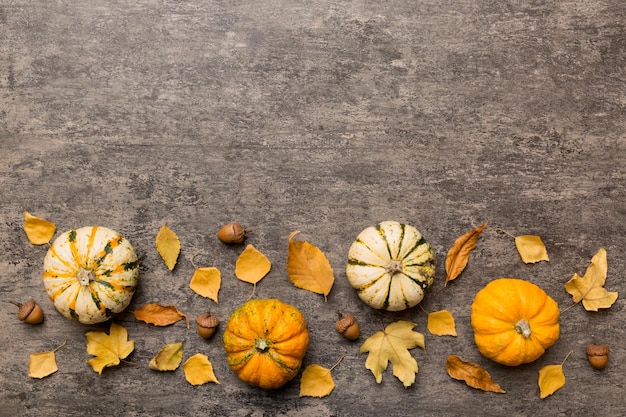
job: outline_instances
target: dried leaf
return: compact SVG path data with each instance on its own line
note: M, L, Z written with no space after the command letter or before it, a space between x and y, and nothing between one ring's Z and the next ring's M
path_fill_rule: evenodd
M540 390L540 398L543 399L554 393L565 385L565 376L563 370L563 366L559 364L560 365L549 365L542 367L539 371L538 383Z
M57 367L55 352L67 343L65 342L51 351L30 354L29 365L29 372L28 376L31 378L35 378L40 379L48 376L58 371L58 365Z
M407 321L397 321L389 325L382 331L377 332L366 340L360 348L360 353L370 352L366 361L366 368L372 371L377 383L382 382L382 373L387 367L390 360L393 366L393 374L402 382L405 387L411 386L415 381L415 376L418 371L418 366L416 361L411 355L409 350L418 347L425 348L423 334L412 330L417 324Z
M157 235L155 243L158 251L169 270L172 271L176 264L180 252L181 246L178 236L166 225L162 226Z
M247 246L237 259L235 267L235 275L239 280L253 284L257 283L268 274L271 269L271 262L266 256L249 243Z
M458 336L455 327L455 322L452 313L446 310L439 310L441 311L432 312L428 314L428 322L427 326L430 333L434 335L441 336L449 335L450 336Z
M305 241L294 241L293 238L300 231L293 231L289 236L287 265L286 265L289 278L296 287L310 291L315 293L324 295L325 302L334 282L334 272L328 260L325 255L320 249Z
M124 327L112 322L109 333L92 331L86 333L87 343L87 353L96 356L87 362L95 372L101 374L104 368L119 365L120 361L128 356L134 349L134 341L129 341L127 331Z
M56 231L56 225L44 219L31 215L28 211L24 210L24 230L31 244L38 245L49 243Z
M210 299L218 303L218 295L221 285L221 274L218 268L212 267L202 267L200 268L196 268L190 282L190 288L197 294Z
M603 287L605 283L608 269L606 248L602 248L592 257L591 262L582 278L576 272L573 277L565 284L565 289L573 298L574 303L578 303L582 300L583 307L588 311L598 311L599 308L607 308L611 307L618 297L618 292L609 292Z
M215 376L212 365L207 356L201 353L197 353L186 361L183 366L186 380L192 385L200 385L210 382L219 384L219 382Z
M172 344L168 344L162 347L155 357L149 362L149 368L153 370L162 371L174 371L179 367L183 356L183 343L174 343Z
M548 253L544 244L539 236L525 235L515 237L515 244L523 262L527 264L543 261L549 261Z
M176 323L184 318L187 323L187 327L189 327L189 321L187 316L172 305L164 306L157 303L152 303L150 304L145 304L133 312L136 319L151 324L158 326L167 326Z
M468 386L485 391L499 393L505 393L505 391L494 381L486 370L476 363L463 361L457 355L449 355L446 361L446 371L451 378L464 381Z
M301 381L299 397L308 396L321 398L327 396L333 391L335 384L331 374L331 369L326 368L316 364L313 364L308 366L303 372Z
M446 286L448 282L457 278L463 271L467 265L470 253L476 246L477 240L484 229L487 225L487 221L475 229L467 232L458 238L456 240L453 245L449 250L446 258L446 262L445 266L447 275L445 281L444 286Z

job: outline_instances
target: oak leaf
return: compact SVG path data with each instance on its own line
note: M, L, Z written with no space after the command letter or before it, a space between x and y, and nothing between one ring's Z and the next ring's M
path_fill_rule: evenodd
M549 257L545 246L540 236L528 235L515 236L515 244L522 261L527 264L543 261L549 261Z
M172 305L164 306L157 303L150 303L142 306L133 312L136 319L157 326L167 326L176 323L184 318L187 323L187 327L189 327L189 321L187 316Z
M335 389L335 384L331 374L334 368L340 363L343 357L329 369L316 364L309 365L302 373L299 396L301 397L306 396L316 397L320 398L328 395Z
M268 274L271 269L271 262L266 256L251 244L248 244L244 250L237 259L235 267L235 274L238 279L255 285Z
M174 231L172 231L167 225L163 225L157 234L155 242L158 251L169 270L172 271L176 264L181 248L180 240Z
M49 243L56 231L56 225L42 218L31 215L28 211L24 210L24 230L31 244L38 245Z
M563 370L563 366L568 357L571 355L572 351L570 351L561 364L547 365L543 367L539 370L538 383L540 391L540 398L543 399L553 394L565 385L566 379Z
M292 239L300 231L294 231L289 235L288 254L286 267L290 281L298 288L304 289L324 296L326 302L334 282L334 272L328 260L325 255L320 249L306 241L296 241Z
M58 371L55 352L67 343L65 342L51 351L34 353L30 355L29 362L29 371L28 376L31 378L35 378L40 379L48 376Z
M454 318L451 312L444 310L428 313L427 322L427 327L430 333L434 335L441 336L449 335L450 336L457 336Z
M464 381L468 386L485 391L499 393L505 393L498 383L494 381L486 370L476 363L464 361L455 355L449 355L446 361L446 371L451 378Z
M171 344L167 344L161 348L157 354L149 363L149 368L153 370L162 371L174 371L179 367L183 356L183 343L173 343Z
M214 373L212 364L206 355L199 353L197 353L185 361L183 368L186 380L192 385L200 385L210 382L220 384Z
M449 250L446 259L445 267L446 271L446 276L444 284L445 287L448 282L457 278L463 271L467 265L471 251L476 247L477 240L484 229L487 225L487 221L475 229L469 231L457 238L453 245Z
M423 334L412 330L417 324L402 320L390 324L383 330L376 333L367 339L362 345L360 349L360 353L369 352L366 362L366 368L372 371L377 383L381 383L382 379L382 372L387 368L389 360L393 366L393 374L403 383L404 387L410 387L415 381L415 376L418 371L418 365L415 359L411 355L409 350L418 347L425 348Z
M212 267L199 267L201 268L196 268L190 282L190 288L197 294L210 299L218 303L218 295L221 285L221 274L218 268Z
M109 334L104 332L92 331L86 333L87 343L87 352L95 357L87 361L95 372L101 374L105 367L117 366L124 359L134 350L134 341L128 339L128 334L126 329L122 326L115 323L111 323Z
M577 273L565 284L565 289L573 298L574 303L578 303L582 300L583 307L588 311L598 311L599 308L607 308L611 307L618 297L618 292L609 292L604 287L608 270L606 249L603 247L593 256L584 276L580 277Z

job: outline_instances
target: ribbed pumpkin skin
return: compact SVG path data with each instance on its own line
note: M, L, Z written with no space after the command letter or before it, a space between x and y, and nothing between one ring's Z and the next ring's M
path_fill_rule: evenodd
M375 226L368 227L359 234L349 249L346 271L347 278L362 300L373 308L398 311L413 307L421 302L424 296L424 291L433 283L435 274L434 253L429 243L424 240L420 232L412 226L393 221L384 221Z
M295 377L300 369L302 361L308 348L309 336L305 319L299 310L295 307L276 299L254 299L248 301L233 312L228 320L223 337L223 345L226 353L229 366L240 379L248 384L266 389L277 389Z
M130 243L115 231L104 227L92 226L68 231L59 236L50 247L44 259L43 281L48 295L59 312L67 318L75 319L85 324L93 324L108 320L112 314L120 312L126 308L130 302L138 281L139 266L136 254Z
M560 314L557 303L535 284L520 279L510 278L499 278L491 282L478 292L472 305L471 322L474 332L475 343L484 356L498 363L510 366L515 366L535 361L551 346L558 340L560 332L559 321ZM525 321L528 325L528 332L526 336L521 332L520 321Z

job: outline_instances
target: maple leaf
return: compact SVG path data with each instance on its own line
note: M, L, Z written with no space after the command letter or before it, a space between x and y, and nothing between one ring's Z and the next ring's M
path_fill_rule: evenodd
M192 385L200 385L210 382L219 384L219 382L215 376L212 365L207 356L201 353L197 353L191 357L183 364L183 368L186 380Z
M343 360L343 355L330 369L314 364L310 365L303 371L301 380L299 396L308 396L321 398L327 396L334 390L335 386L331 373L338 364Z
M200 268L196 268L190 282L190 288L197 294L210 299L218 303L218 293L221 286L221 274L218 268L212 267L202 267Z
M29 372L28 376L31 378L35 378L40 379L48 376L58 371L58 365L57 367L55 352L66 344L66 340L62 344L51 351L34 353L30 355L29 362Z
M325 302L334 282L334 272L328 260L323 252L315 246L305 241L294 241L293 238L300 231L294 231L289 235L288 254L287 262L286 266L289 278L296 287L310 291L324 296Z
M44 219L31 215L28 211L24 210L24 230L31 244L38 245L49 243L56 231L56 225Z
M169 270L172 271L176 264L180 252L181 246L178 236L167 225L163 225L157 234L155 242L158 251Z
M565 285L565 289L573 298L574 303L578 303L582 300L583 307L588 311L598 311L599 308L609 308L617 300L618 292L609 292L604 287L606 279L608 266L607 265L607 255L606 250L603 246L592 258L591 262L582 278L576 273Z
M452 313L446 310L439 310L441 311L432 312L428 314L427 321L427 327L430 333L434 335L441 336L447 335L452 336L458 336L455 327L455 322Z
M182 361L183 353L183 343L173 343L163 346L161 349L153 359L149 363L149 368L153 370L162 371L173 371L177 369Z
M101 374L105 367L117 366L124 359L134 350L134 341L128 339L127 330L122 326L112 322L109 333L92 331L86 333L87 343L87 353L96 356L87 362L95 372Z
M240 255L236 261L235 270L235 274L238 279L255 285L271 271L271 262L263 253L256 249L253 245L249 244Z
M570 351L561 364L551 365L546 365L539 370L538 383L540 390L540 398L543 399L553 394L565 385L566 379L563 370L563 366L568 357L573 353Z
M402 320L390 324L382 331L377 332L366 340L360 348L360 353L369 352L366 362L366 368L372 371L377 383L381 383L382 379L382 372L387 368L389 360L393 366L393 374L402 382L405 387L411 386L415 380L415 376L418 371L418 366L416 361L411 355L409 350L418 347L425 348L423 334L412 330L417 324Z
M167 326L176 323L184 318L187 322L187 326L189 329L189 321L187 316L172 305L164 306L157 303L150 303L142 306L133 312L136 319L151 324L158 326Z
M457 278L463 271L467 265L471 251L476 247L477 240L484 229L487 225L487 221L477 228L469 231L457 238L453 245L449 250L446 259L445 267L447 275L445 279L444 286L446 286L448 282Z
M468 386L485 391L500 393L505 393L505 391L494 381L486 370L476 363L464 361L455 355L449 355L446 361L446 371L451 378L464 381Z

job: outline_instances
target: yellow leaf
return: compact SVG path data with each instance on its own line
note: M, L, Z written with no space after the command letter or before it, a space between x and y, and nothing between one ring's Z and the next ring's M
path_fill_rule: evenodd
M515 244L523 262L527 264L543 261L549 261L548 253L544 244L539 236L525 235L515 237Z
M257 283L268 274L271 269L271 263L266 256L249 243L237 260L235 268L235 275L239 280L253 284Z
M24 210L24 230L31 244L38 245L49 243L53 236L56 230L56 225L44 219L31 215L28 211Z
M445 279L444 286L446 286L448 282L457 278L463 271L467 265L470 253L476 246L477 240L487 224L487 221L477 228L467 232L456 239L453 245L448 252L445 265L447 275Z
M562 365L549 365L542 367L539 371L538 383L540 390L540 398L543 399L554 393L565 385L565 378Z
M105 332L90 331L86 333L87 343L87 353L96 356L87 362L95 372L101 374L104 368L119 365L121 359L125 359L134 349L134 341L129 341L127 331L124 327L112 322L108 336Z
M194 273L190 282L190 288L199 295L210 299L218 303L218 295L221 285L221 273L216 267L203 267L201 268L197 268Z
M157 235L155 244L158 251L165 263L168 269L172 271L176 265L179 254L180 253L181 245L178 237L167 225L162 226Z
M219 382L215 376L212 365L207 356L201 353L197 353L186 361L183 366L186 380L192 385L200 385L210 382L219 384Z
M360 353L370 352L366 361L366 368L372 371L377 383L382 382L382 373L387 367L390 360L393 366L393 374L402 382L405 387L411 386L415 381L415 376L418 371L418 367L417 363L408 350L417 347L424 348L424 336L420 333L411 330L417 325L407 321L397 321L389 325L382 331L377 332L366 340L360 348Z
M299 397L308 396L321 398L330 394L333 390L335 386L334 381L331 374L331 370L316 364L313 364L308 366L303 372L301 381Z
M173 305L165 306L155 303L145 304L133 312L136 319L151 324L158 326L167 326L176 323L184 318L187 322L187 327L189 327L188 317L174 306Z
M588 311L598 311L599 308L607 308L611 307L618 297L618 292L609 292L604 287L608 270L606 249L602 248L591 258L591 262L582 278L576 272L573 277L565 284L565 289L573 298L574 304L582 300L583 307Z
M430 333L434 335L441 336L449 335L450 336L458 336L455 327L455 322L452 313L446 310L442 310L434 312L428 314L428 322L427 326Z
M162 371L173 371L177 369L182 361L183 353L183 343L174 343L172 344L168 344L162 347L155 357L149 362L149 368L153 370Z
M300 231L293 231L289 236L287 265L286 265L289 278L296 287L310 291L319 294L324 294L325 302L334 282L334 272L328 260L325 255L320 249L305 241L294 241L293 238Z
M505 393L505 391L494 381L486 370L476 363L463 361L457 355L449 355L446 361L446 371L451 378L464 381L468 386L485 391L499 393Z
M56 361L55 352L67 343L65 342L52 351L35 353L30 355L29 364L29 372L28 376L32 378L36 378L40 379L48 376L58 371L58 367Z

